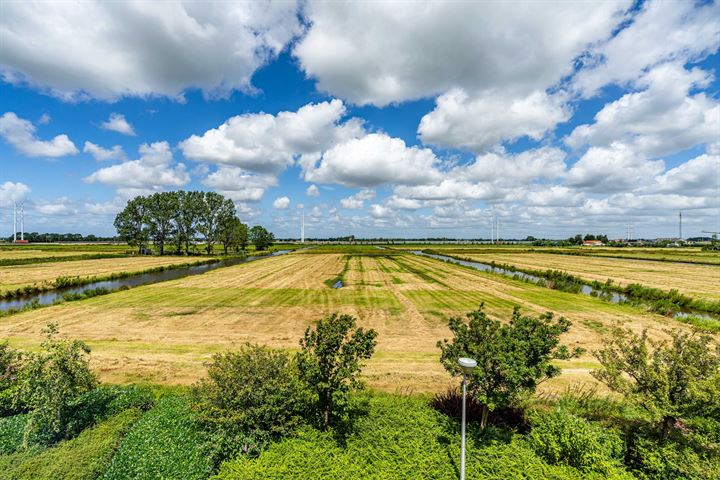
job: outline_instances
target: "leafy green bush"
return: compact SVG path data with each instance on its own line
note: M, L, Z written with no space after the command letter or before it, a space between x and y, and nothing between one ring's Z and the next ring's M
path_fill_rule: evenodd
M100 386L74 399L68 404L69 410L66 430L67 436L71 437L77 434L89 426L130 408L137 408L142 411L150 410L154 402L153 394L150 389L133 386L126 387L120 386Z
M194 420L194 416L185 397L177 396L167 396L158 400L154 408L142 416L127 434L104 475L99 478L103 480L113 480L140 479L146 480L161 479L175 479L190 480L207 478L212 468L211 462L204 454L200 434Z
M426 398L372 394L366 397L369 407L368 415L357 419L352 432L339 444L332 432L324 432L313 429L302 430L297 436L276 442L255 459L243 456L223 464L215 480L307 480L457 480L460 445L459 425L431 408ZM575 480L579 478L598 480L611 479L628 479L633 478L620 469L612 469L605 473L583 472L565 465L549 465L528 446L516 436L503 440L489 436L490 427L482 435L477 428L471 427L468 433L467 478L476 479Z
M44 450L32 449L7 455L0 456L0 479L5 480L94 480L105 471L110 462L124 435L137 420L141 413L138 409L129 409L83 432L74 439L61 442L55 446Z
M720 478L720 455L717 450L705 450L689 444L683 438L676 435L672 436L670 441L661 441L651 432L647 432L639 429L629 434L626 462L638 478L650 480L715 480Z
M320 425L326 430L330 424L338 425L348 422L350 410L349 393L363 387L358 378L362 368L362 360L367 360L372 356L376 343L377 332L372 329L366 331L362 328L356 328L356 319L349 315L332 314L316 323L315 327L308 327L300 342L301 350L297 357L300 376L313 394L313 401Z
M19 450L22 445L24 429L27 422L27 415L22 414L9 417L0 418L0 455L9 454Z
M198 420L207 434L212 456L218 461L240 452L256 454L270 442L292 433L303 423L302 416L307 409L307 395L294 366L286 353L260 346L247 344L238 351L215 355L208 369L208 377L193 388L194 409L198 414Z
M17 413L19 409L16 400L16 393L18 386L17 374L22 362L22 357L20 352L11 348L7 342L2 342L0 345L0 417Z
M467 323L457 316L449 319L449 327L453 335L452 342L446 339L437 344L441 351L441 363L453 375L461 374L462 370L457 363L459 357L469 357L477 360L477 366L468 377L468 389L483 406L481 428L485 428L489 412L498 407L517 406L519 402L534 392L539 382L559 375L561 369L552 363L555 359L569 359L580 355L580 348L570 352L566 346L560 344L560 335L570 330L571 322L563 317L554 320L552 312L537 317L521 316L518 307L514 308L510 321L506 324L486 316L482 303L477 310L467 314Z
M536 413L531 417L532 429L527 438L530 445L536 453L552 464L566 464L584 470L594 470L605 473L611 466L618 466L623 453L623 440L616 432L602 427L561 409L549 413L540 414Z
M639 337L630 330L616 328L603 349L594 353L602 367L591 373L612 390L622 394L632 403L645 410L661 429L663 438L667 437L680 418L706 415L718 411L717 400L720 390L720 345L713 345L713 337L676 330L669 331L671 342L649 340L645 330Z
M50 445L69 436L73 432L68 428L72 420L72 402L96 386L97 381L90 369L87 356L90 350L83 342L77 340L57 339L57 325L51 324L44 330L48 337L42 344L42 352L27 355L27 360L18 375L19 387L18 395L30 411L24 442L28 446L33 444Z

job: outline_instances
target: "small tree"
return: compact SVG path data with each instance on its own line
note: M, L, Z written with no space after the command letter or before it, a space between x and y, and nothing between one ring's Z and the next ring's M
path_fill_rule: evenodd
M21 353L11 348L7 342L2 342L0 345L0 417L10 415L16 413L18 407L15 403L16 392L19 384L17 376L21 366L22 358Z
M158 247L160 256L164 254L165 246L172 238L175 232L174 224L174 220L177 214L179 204L177 192L158 192L146 198L146 206L147 222L150 236L153 240L155 246Z
M274 235L261 226L257 225L250 229L249 234L250 240L255 246L258 251L266 250L268 248L274 243Z
M297 356L300 375L313 394L317 412L320 416L322 428L327 429L330 424L345 419L348 413L349 393L354 389L362 389L362 383L357 379L362 367L361 361L369 359L373 354L376 344L377 331L370 329L356 328L356 319L349 315L334 314L316 323L315 328L309 327L300 341L301 351Z
M482 304L479 309L467 314L467 323L457 316L449 319L449 327L453 335L452 341L444 340L438 343L441 352L441 362L452 375L463 373L457 363L459 357L471 357L478 362L469 379L468 388L476 400L482 404L481 428L485 429L489 412L498 407L514 406L523 397L533 393L541 382L560 374L560 368L552 364L552 360L572 358L581 355L582 349L577 348L571 353L566 346L560 344L560 335L568 331L572 322L562 317L556 320L550 312L537 317L521 316L519 308L515 308L509 323L505 324L487 317Z
M80 340L57 339L58 330L56 324L51 324L42 332L46 334L46 339L42 344L42 351L35 354L29 354L25 364L19 373L19 382L18 396L30 411L24 439L25 445L37 444L49 445L66 437L69 433L68 426L72 419L72 402L83 394L93 389L98 382L90 369L87 356L91 350Z
M671 341L649 341L646 330L639 336L628 329L615 328L605 348L594 353L602 367L592 372L593 376L608 386L611 390L621 393L649 414L653 420L659 422L663 439L667 436L679 418L692 415L701 415L711 408L717 409L717 395L720 391L720 345L716 345L714 354L711 348L711 336L674 330L668 331Z
M138 196L129 201L123 211L118 213L114 221L114 225L120 238L131 246L137 246L140 253L144 249L148 242L150 233L147 224L147 212L146 197Z
M247 225L243 224L237 217L233 216L223 220L219 227L219 234L218 238L223 246L224 254L227 255L229 250L234 249L237 253L247 245L247 236L248 234Z

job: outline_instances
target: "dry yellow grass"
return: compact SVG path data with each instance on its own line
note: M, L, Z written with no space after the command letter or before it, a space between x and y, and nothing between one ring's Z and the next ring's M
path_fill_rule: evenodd
M133 272L161 266L193 262L193 258L163 256L165 257L139 257L81 260L69 262L56 262L22 265L16 265L0 267L0 292L12 290L29 285L51 284L59 277L67 276L71 277L78 276L83 277L102 276L122 272Z
M462 256L482 262L494 261L499 263L510 264L521 268L538 269L543 270L548 269L561 270L591 281L596 280L604 283L609 277L618 285L627 285L631 283L638 283L648 286L665 290L676 289L681 292L699 298L720 299L720 267L682 263L660 262L612 258L587 257L551 254L520 253L516 254L468 254Z
M564 340L570 346L578 345L591 350L602 345L603 335L615 321L639 330L647 327L654 337L663 336L662 328L682 325L672 320L583 296L559 292L411 255L396 257L350 257L345 277L347 286L338 290L328 288L322 281L337 274L346 265L343 255L292 254L216 270L202 275L150 285L95 298L32 311L0 319L0 336L23 348L36 348L41 339L40 329L49 322L59 323L62 334L86 340L93 349L93 362L103 380L115 382L146 381L174 384L190 384L205 374L203 364L214 354L248 341L293 350L306 327L319 318L335 311L357 315L360 325L378 330L378 351L364 372L371 387L387 391L439 391L451 381L438 362L437 341L450 335L445 323L449 315L463 314L485 302L489 315L507 319L514 304L533 312L553 311L571 319L574 325ZM589 382L594 359L589 355L564 365L568 373L542 387L555 391L570 383Z
M95 254L98 252L80 250L74 251L48 251L39 249L21 248L17 248L13 249L0 249L0 260L13 259L41 258L56 257L63 257L83 255L90 255Z

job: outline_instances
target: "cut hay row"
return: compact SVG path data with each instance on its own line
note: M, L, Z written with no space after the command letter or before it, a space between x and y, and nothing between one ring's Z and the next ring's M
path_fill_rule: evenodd
M493 261L497 263L511 265L525 269L543 270L550 269L564 271L590 281L605 282L608 278L618 285L624 286L635 283L664 290L676 289L682 293L698 298L720 299L720 268L711 266L661 262L652 262L612 258L584 257L564 255L523 253L514 255L506 254L466 254L465 258L486 263Z
M32 285L52 285L59 277L77 277L84 278L105 276L115 273L141 271L162 266L184 264L193 262L193 258L163 256L165 257L133 257L104 259L84 260L69 262L42 263L36 264L8 266L0 267L0 292L9 291Z

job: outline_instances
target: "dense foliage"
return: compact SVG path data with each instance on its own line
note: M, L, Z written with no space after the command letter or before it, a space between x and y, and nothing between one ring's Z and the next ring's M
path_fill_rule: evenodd
M349 392L362 387L358 377L362 367L362 361L371 358L376 344L377 331L370 329L356 328L356 319L349 315L334 314L317 322L314 328L309 326L300 342L301 351L298 355L298 367L301 377L311 390L316 413L319 417L321 426L326 429L332 424L340 424L346 421L349 413Z
M458 478L458 468L460 441L458 424L429 407L425 398L375 394L362 397L368 401L368 414L356 420L352 433L341 443L329 432L306 430L297 436L272 445L256 459L241 457L223 464L215 480L261 479L266 480L314 479L319 480L454 480ZM582 470L566 465L552 465L536 454L533 448L521 436L489 428L483 433L471 424L468 434L467 479L479 479L574 480L579 478L599 480L604 479L632 479L620 467L597 471L592 468Z
M140 410L132 408L124 411L93 427L87 429L75 438L61 442L52 448L20 451L7 455L0 455L0 479L5 480L95 480L106 470L125 434L141 415Z
M468 313L466 323L460 317L452 317L449 321L449 327L453 335L452 341L444 340L438 343L441 352L441 362L451 374L456 375L463 373L456 360L461 357L469 357L477 360L477 366L469 377L468 388L476 400L485 405L480 428L486 427L488 413L496 408L514 405L534 392L539 382L558 375L561 369L551 362L557 359L566 359L581 355L580 349L570 352L566 346L560 344L560 335L568 331L571 324L569 320L562 317L556 320L550 312L537 317L522 316L516 306L509 322L505 323L488 318L482 304L478 310Z
M216 354L208 368L208 377L193 388L194 409L198 414L198 421L205 430L211 457L218 461L242 453L256 455L272 441L293 433L303 424L302 416L307 408L306 390L300 381L293 363L286 353L260 346L247 344L234 352Z
M624 448L623 440L618 432L593 423L566 410L559 409L545 414L536 414L531 418L532 429L528 435L528 441L536 453L552 464L566 464L582 470L611 471L620 466Z
M138 196L128 201L127 205L116 217L114 222L119 238L138 248L141 253L146 251L151 241L161 255L166 252L166 246L172 246L175 253L190 254L195 247L196 236L200 235L204 242L204 246L206 254L213 254L215 243L221 243L226 254L231 249L237 251L245 248L248 242L248 234L253 239L253 243L260 244L259 250L269 247L274 240L271 234L261 227L257 226L264 234L260 236L258 242L237 217L235 207L232 201L215 192L191 191L176 191L174 192L161 192L146 196Z
M158 400L155 407L147 413L131 428L114 457L106 472L98 478L105 480L146 479L171 479L198 480L207 478L210 474L212 466L203 449L201 434L186 398L178 395L167 395Z
M626 398L646 411L650 417L660 423L663 439L667 436L681 418L717 414L720 395L720 345L711 346L713 341L710 336L676 330L670 331L671 341L653 341L648 338L646 330L639 336L630 330L616 328L605 348L595 353L602 367L592 373L596 378L604 383L612 390L623 394Z
M92 390L98 382L90 369L88 360L89 348L82 341L58 338L57 324L50 324L44 331L47 339L42 343L40 352L28 354L25 363L18 373L19 385L17 394L20 401L29 411L28 423L25 432L25 445L35 444L49 445L72 435L73 403L82 395Z
M18 371L21 365L22 356L18 351L11 348L7 342L2 342L0 345L0 416L5 416L17 412L19 406L15 400L17 393L16 393L19 383L17 377Z
M258 251L267 250L271 246L272 246L275 240L274 235L261 226L258 225L253 227L249 231L249 238L250 240Z

